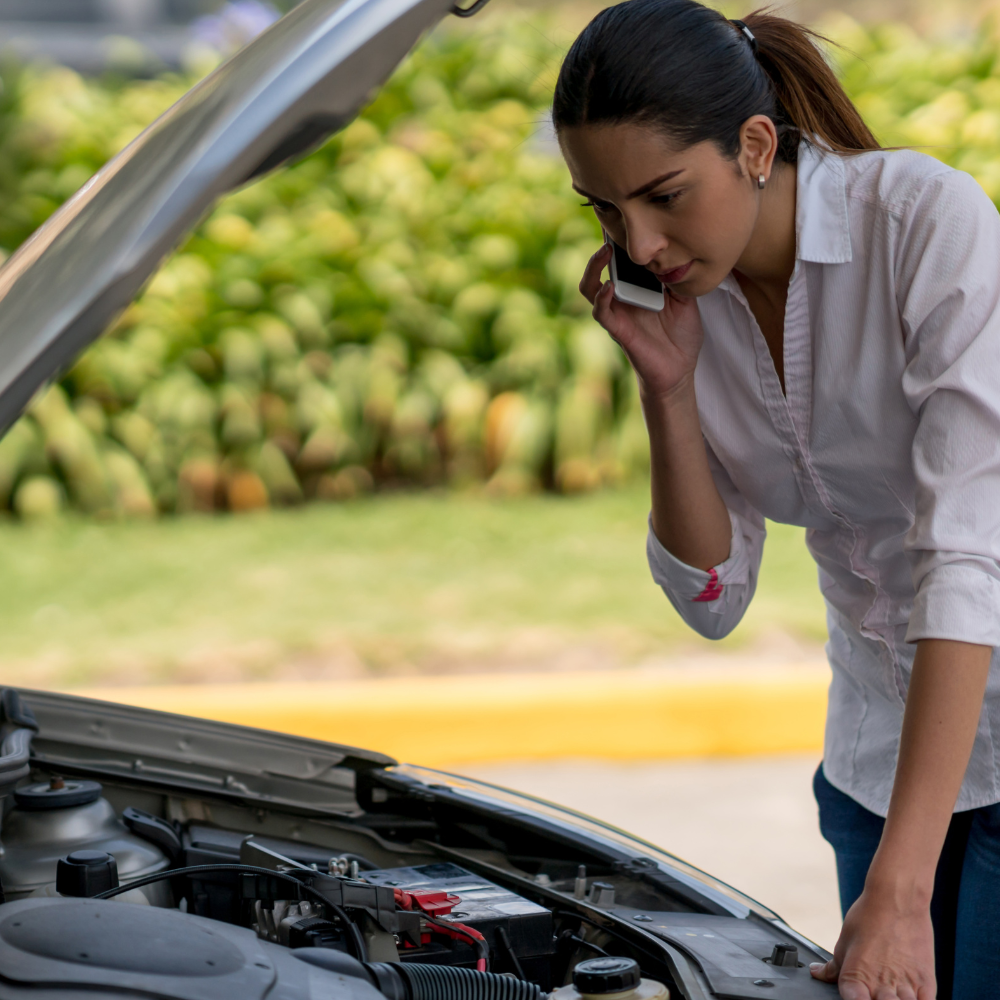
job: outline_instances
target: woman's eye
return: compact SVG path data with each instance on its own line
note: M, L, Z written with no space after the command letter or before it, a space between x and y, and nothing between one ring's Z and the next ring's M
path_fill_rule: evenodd
M581 203L582 207L592 207L599 212L605 212L610 210L614 207L610 204L612 203L591 200Z
M668 205L674 202L680 194L682 192L677 191L664 194L652 196L650 200L655 204Z

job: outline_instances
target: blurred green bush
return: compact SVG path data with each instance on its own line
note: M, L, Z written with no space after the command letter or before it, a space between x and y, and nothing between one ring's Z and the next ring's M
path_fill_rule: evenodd
M46 515L66 504L91 512L145 513L254 507L347 497L381 486L482 483L502 494L545 488L582 490L632 475L646 465L645 434L621 352L592 321L576 287L585 262L599 243L599 227L580 207L544 123L560 53L532 21L519 20L478 34L439 32L408 61L364 116L312 157L227 198L154 278L142 296L0 443L0 502L25 515ZM12 249L88 176L188 87L191 81L177 78L117 84L88 82L62 69L23 75L6 91L0 169L0 242Z
M503 495L539 489L585 490L643 473L649 453L632 379L620 351L593 322L576 284L601 235L594 219L580 207L544 123L561 53L536 17L496 20L476 33L440 31L415 52L362 117L310 158L227 197L151 282L142 296L58 384L39 397L0 444L0 506L28 517L50 516L67 506L106 516L234 509L348 498L382 486L480 485ZM842 17L826 26L848 49L832 54L851 93L884 142L921 146L976 176L993 197L1000 197L1000 69L997 40L985 29L960 41L930 41L897 24L867 30ZM11 251L102 164L187 89L193 80L86 81L65 69L8 71L0 101L0 244Z

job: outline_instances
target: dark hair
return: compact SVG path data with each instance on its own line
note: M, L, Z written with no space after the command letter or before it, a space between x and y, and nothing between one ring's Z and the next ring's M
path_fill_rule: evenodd
M600 12L575 41L562 65L554 97L553 119L556 130L588 124L638 123L658 128L685 147L707 140L715 142L723 154L735 158L740 150L740 128L747 119L760 113L773 119L779 138L778 158L794 164L801 136L816 141L838 153L847 154L881 148L815 44L826 39L792 21L758 10L737 24L695 0L629 0ZM754 41L742 29L744 23Z

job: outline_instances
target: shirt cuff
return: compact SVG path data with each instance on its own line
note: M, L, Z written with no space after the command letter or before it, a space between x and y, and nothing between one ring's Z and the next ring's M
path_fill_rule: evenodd
M654 581L675 598L694 602L714 603L723 597L725 586L729 584L746 584L748 580L748 564L744 536L735 515L729 511L732 531L729 557L725 561L706 571L685 564L672 555L660 542L653 530L650 514L647 542L647 557Z
M972 566L952 563L937 566L925 576L916 595L905 640L912 643L925 638L947 639L995 647L1000 646L1000 616L996 613L1000 605L1000 582L983 570Z

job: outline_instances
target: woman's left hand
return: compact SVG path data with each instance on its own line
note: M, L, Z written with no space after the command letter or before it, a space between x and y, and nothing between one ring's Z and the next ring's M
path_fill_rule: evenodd
M845 1000L933 1000L936 995L933 931L928 900L917 899L913 893L867 887L848 912L832 960L824 965L818 963L810 966L813 977L829 983L838 983L840 995Z

